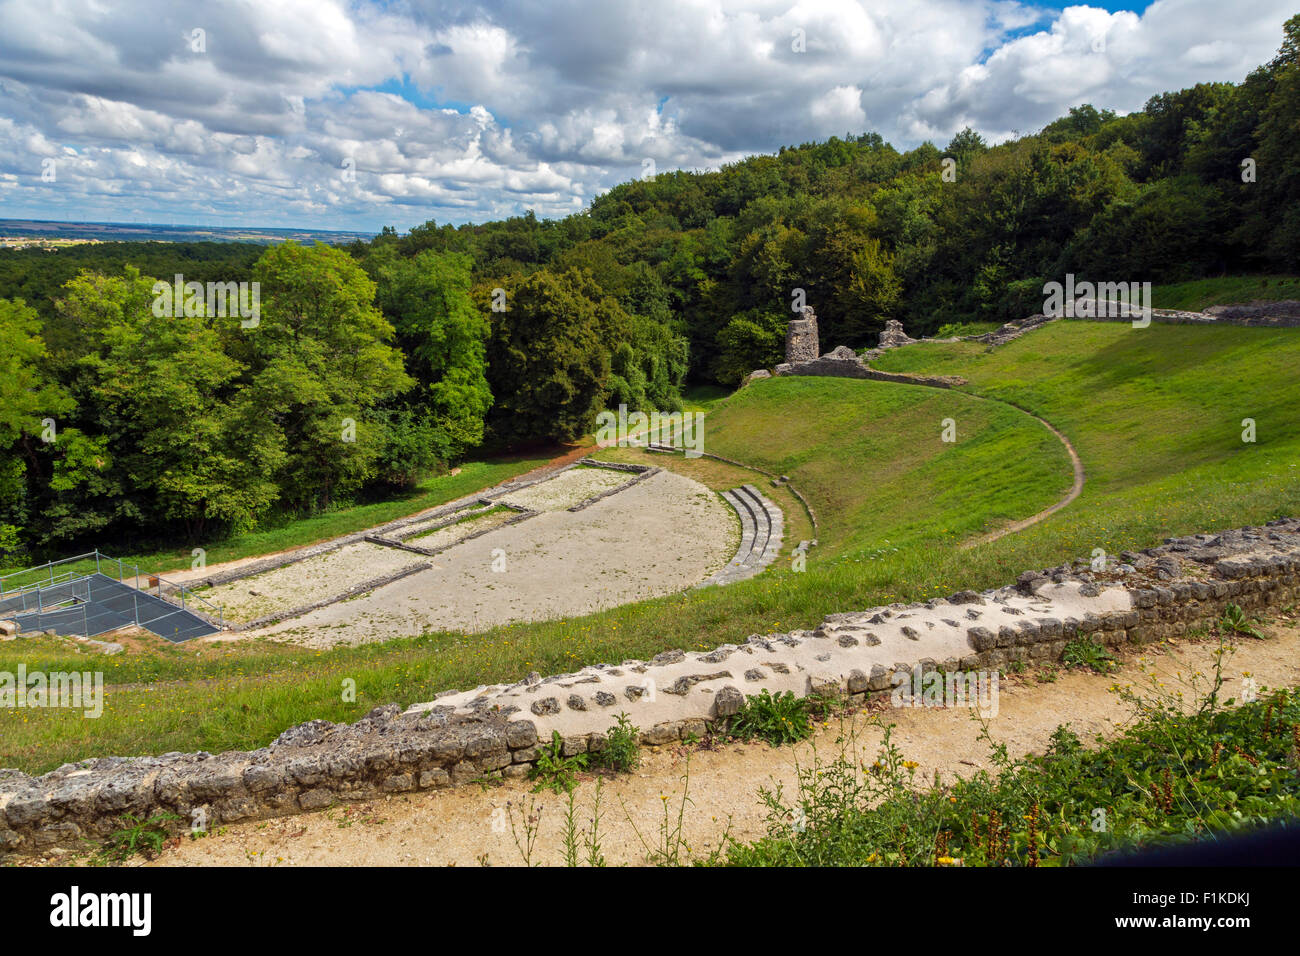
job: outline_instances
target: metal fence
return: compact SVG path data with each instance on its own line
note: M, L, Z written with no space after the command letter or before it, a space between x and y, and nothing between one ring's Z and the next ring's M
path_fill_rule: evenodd
M0 614L14 617L24 629L53 629L61 633L79 633L87 637L134 624L176 642L224 629L224 610L181 584L142 571L138 566L104 554L96 551L0 576ZM57 567L73 565L75 569L56 572Z
M8 594L32 588L50 586L75 577L82 577L89 573L88 567L80 570L72 569L55 574L54 568L79 562L91 563L96 561L97 552L90 552L39 565L0 576L0 599L5 598Z

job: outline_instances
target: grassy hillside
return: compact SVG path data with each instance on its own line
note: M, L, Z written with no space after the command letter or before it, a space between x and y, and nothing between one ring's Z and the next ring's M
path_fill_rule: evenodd
M1300 390L1293 371L1300 356L1300 336L1293 330L1282 330L1153 325L1145 330L1111 323L1057 322L991 353L974 343L922 344L887 353L874 364L882 369L960 374L971 381L967 391L1012 402L1049 420L1073 440L1089 476L1079 502L1027 533L1115 550L1165 535L1294 513L1300 506L1297 464L1300 459L1300 418L1294 410ZM1256 442L1242 442L1243 419L1255 421Z
M1202 279L1153 287L1152 294L1154 308L1201 311L1212 305L1239 304L1257 300L1274 301L1300 299L1300 276L1231 276Z
M960 374L971 381L965 392L849 380L781 379L757 382L717 405L707 419L706 450L790 476L818 512L823 545L810 552L806 573L794 573L783 560L752 581L663 598L571 620L504 627L472 636L448 633L360 648L323 652L266 644L182 647L94 661L111 685L104 717L94 722L51 711L0 712L0 765L41 771L89 755L261 746L292 723L313 718L354 720L376 704L429 699L436 691L648 655L669 647L707 648L755 633L815 625L826 613L1001 584L1022 569L1157 543L1167 535L1261 521L1300 511L1300 429L1299 332L1280 330L1058 322L989 354L971 343L908 346L881 359L881 367ZM1081 498L1033 528L966 550L954 546L1008 519L1032 515L1059 497L1071 480L1060 444L1033 418L979 396L1013 401L1058 426L1077 447L1089 475ZM703 460L644 456L722 488L752 480L780 502L800 536L797 504L758 475ZM0 645L0 669L86 667L89 659L41 638ZM357 703L341 703L338 684L344 676L357 680ZM955 419L958 442L939 442L941 420ZM1243 444L1241 419L1255 418L1258 442ZM637 457L640 451L617 450L610 457Z
M1015 409L945 390L843 379L802 377L760 380L742 390L706 420L705 449L788 477L813 505L821 521L822 555L860 552L919 543L955 543L1002 522L1033 514L1059 499L1072 484L1067 451L1047 429ZM955 423L956 442L944 442L941 436L947 418Z

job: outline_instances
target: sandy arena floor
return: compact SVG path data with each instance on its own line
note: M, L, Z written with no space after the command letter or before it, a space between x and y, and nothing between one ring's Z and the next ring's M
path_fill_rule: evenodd
M565 617L684 590L722 567L734 553L739 539L739 520L720 497L698 482L664 471L575 513L562 509L631 477L617 471L577 468L506 498L544 513L459 544L432 558L375 545L354 546L370 549L349 573L356 581L334 577L327 589L337 593L346 586L422 560L434 566L355 599L331 605L303 616L238 636L270 637L323 647L418 635L429 629L477 631L512 621ZM284 608L310 603L303 595L319 588L322 575L317 561L328 561L333 555L298 563L222 587L284 596ZM411 542L427 547L432 536Z
M348 588L418 562L420 555L365 542L359 542L291 565L213 587L199 593L204 599L224 608L226 619L239 623L247 622L277 611L310 604L342 592Z

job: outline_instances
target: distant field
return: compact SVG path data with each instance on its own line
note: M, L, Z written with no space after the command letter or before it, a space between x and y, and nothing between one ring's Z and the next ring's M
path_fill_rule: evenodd
M839 379L783 378L756 382L716 405L706 419L706 450L790 476L818 512L822 544L810 552L806 572L794 573L784 559L752 580L643 602L575 619L503 627L472 636L454 633L326 652L263 644L156 648L106 659L92 658L43 638L0 644L0 667L85 668L92 659L111 684L103 718L89 722L51 711L0 712L0 765L41 771L85 756L262 746L293 723L313 718L355 720L376 704L428 700L435 692L651 654L668 647L708 648L757 633L815 625L826 613L1003 584L1023 569L1159 543L1165 536L1250 523L1300 512L1300 379L1300 333L1290 330L1057 322L990 353L973 343L915 345L889 353L876 364L885 369L961 374L972 383L960 392ZM1008 400L1052 422L1074 442L1088 472L1081 498L1036 526L967 551L955 546L1010 519L1031 515L1058 498L1071 481L1061 444L1031 417L980 396ZM753 481L785 508L792 528L787 544L807 532L796 502L757 474L711 461L612 448L602 456L669 466L717 488ZM357 681L357 703L340 701L341 678ZM939 441L941 419L954 418L958 442ZM1256 420L1257 442L1241 442L1243 418Z
M0 219L0 236L29 240L50 241L54 244L66 244L67 240L86 241L143 241L181 242L204 241L243 242L267 244L291 239L309 243L315 241L336 244L372 239L374 233L364 232L299 229L129 223L63 222L59 221Z

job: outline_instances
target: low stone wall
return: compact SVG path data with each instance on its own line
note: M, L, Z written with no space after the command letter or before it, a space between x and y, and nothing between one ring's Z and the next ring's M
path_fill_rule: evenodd
M414 574L430 569L432 565L426 561L405 566L393 572L364 581L339 593L312 603L295 607L265 615L241 625L230 627L236 631L250 631L279 622L303 616L313 611L365 594Z
M590 466L631 473L635 476L618 485L595 494L568 508L570 512L581 511L607 498L625 490L659 473L661 468L633 464L613 462L604 462L593 459L584 458L579 463Z
M841 377L944 388L952 388L967 384L964 378L957 376L931 376L907 373L886 372L872 368L855 355L851 358L828 355L806 362L779 365L775 370L776 376L803 375Z
M1300 327L1300 301L1293 300L1271 301L1253 301L1249 303L1209 306L1203 312L1219 322L1251 326Z
M1014 585L980 593L966 591L920 604L896 605L830 616L815 630L751 636L741 645L724 645L706 653L669 650L650 660L589 667L575 673L446 693L406 711L390 704L349 725L316 720L290 729L268 746L254 751L88 759L37 777L0 769L0 854L41 854L103 840L122 827L125 813L140 819L165 811L178 815L180 830L199 817L209 825L291 814L345 802L466 783L491 774L523 777L537 759L539 742L559 731L565 754L601 749L618 712L626 710L647 745L662 745L724 725L750 694L765 689L845 696L855 704L890 691L899 671L990 669L1018 660L1047 661L1059 658L1068 642L1082 634L1109 645L1140 644L1180 635L1219 619L1231 603L1256 616L1300 600L1300 519L1289 518L1258 527L1177 538L1141 553L1124 553L1097 573L1084 564L1023 573Z

